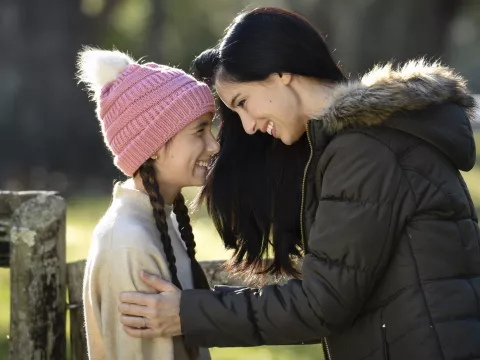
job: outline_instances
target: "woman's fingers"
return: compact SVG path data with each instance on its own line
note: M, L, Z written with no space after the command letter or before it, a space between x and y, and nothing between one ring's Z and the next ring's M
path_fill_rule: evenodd
M148 307L141 305L137 305L129 303L120 303L118 306L118 310L121 314L126 315L141 317L147 317L151 316L153 310Z
M121 323L125 326L138 329L147 328L148 328L149 320L148 318L135 316L122 315L120 318Z
M146 306L155 307L157 298L156 294L136 292L122 292L120 295L120 302ZM140 275L143 282L144 282L159 293L176 292L180 291L176 286L169 282L164 280L160 277L156 275L145 273L147 272L142 271Z
M121 315L121 321L127 334L132 336L141 338L164 337L169 337L181 335L181 323L179 314L181 297L182 292L175 286L168 282L164 281L160 278L147 274L148 280L148 284L162 292L153 294L134 292L125 292L120 294L120 302L118 309ZM147 327L147 330L142 328Z
M158 291L159 293L164 292L169 292L178 290L176 286L175 286L171 283L162 279L161 277L156 275L150 274L144 271L141 271L140 276L142 281L148 285L152 288Z
M120 295L120 300L122 303L126 303L139 305L148 306L152 304L152 300L155 298L155 294L151 294L138 292L122 292Z
M148 328L144 329L142 329L126 326L124 324L123 328L126 333L131 336L137 338L154 338L159 337L159 336L156 331L153 330Z

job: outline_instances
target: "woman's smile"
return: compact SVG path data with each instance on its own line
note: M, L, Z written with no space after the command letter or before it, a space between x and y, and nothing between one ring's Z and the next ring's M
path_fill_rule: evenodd
M277 137L276 130L276 129L273 122L271 121L270 120L267 124L266 132L270 135L276 138Z

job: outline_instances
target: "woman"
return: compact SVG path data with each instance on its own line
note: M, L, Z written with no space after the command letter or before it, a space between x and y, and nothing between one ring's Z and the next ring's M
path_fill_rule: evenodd
M111 204L95 229L85 272L83 292L88 353L91 360L114 359L210 360L208 350L186 345L181 337L166 337L155 339L138 339L130 337L121 329L117 310L119 294L123 291L152 291L138 279L138 273L143 269L160 274L181 289L210 289L204 273L195 257L195 244L187 208L180 189L186 186L199 186L205 184L208 161L220 149L211 132L211 122L214 111L214 101L208 87L180 70L155 63L139 64L127 55L118 51L87 49L79 54L79 77L86 84L97 103L97 112L106 144L115 156L114 163L128 177L127 181L115 185Z
M132 336L149 337L172 335L166 328L178 324L188 343L200 346L251 346L271 344L296 344L324 339L325 359L472 359L480 357L480 233L472 200L459 171L468 171L475 165L475 146L470 123L473 116L474 103L462 78L446 67L417 61L395 70L390 65L375 68L359 81L347 81L332 59L321 37L307 21L297 15L279 9L261 8L240 15L229 28L218 47L206 51L195 60L195 69L199 77L213 84L220 102L221 131L219 135L221 148L202 194L226 246L235 249L235 263L258 269L271 238L275 261L268 270L296 273L290 259L303 249L302 279L293 279L283 286L271 285L258 290L247 288L230 292L199 290L180 291L153 276L143 279L162 293L155 295L122 293L120 309L125 330ZM149 329L136 330L136 316L148 317Z

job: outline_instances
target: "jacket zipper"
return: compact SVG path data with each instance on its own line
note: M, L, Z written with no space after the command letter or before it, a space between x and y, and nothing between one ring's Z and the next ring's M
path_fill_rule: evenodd
M309 130L309 122L307 122L306 132L307 136L308 143L310 148L310 155L304 170L303 182L302 183L301 200L300 223L301 239L303 246L305 255L307 251L307 247L305 242L303 218L304 214L305 196L305 186L306 178L309 166L311 162L313 155L313 148L310 137Z
M305 242L303 218L304 214L305 196L305 186L307 173L313 156L313 148L310 136L309 127L309 122L307 123L306 132L307 138L310 149L310 154L309 158L305 167L302 185L301 198L300 224L301 235L301 239L303 246L305 254L307 253L307 246ZM333 360L331 354L330 349L328 345L327 338L323 338L324 342L324 351L326 356L326 360Z
M333 360L332 356L331 355L330 349L328 345L327 339L325 336L324 340L324 344L326 352L326 356L327 355L325 360Z

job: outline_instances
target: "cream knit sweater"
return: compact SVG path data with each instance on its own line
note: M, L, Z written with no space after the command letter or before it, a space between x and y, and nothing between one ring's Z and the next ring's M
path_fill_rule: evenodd
M171 338L139 339L131 337L125 333L122 327L118 310L119 294L124 291L153 292L140 279L139 275L141 270L161 275L165 280L170 280L170 274L148 196L134 189L132 179L115 186L112 203L104 216L95 229L85 271L83 295L89 360L151 360L189 360L180 337ZM192 289L192 279L189 259L183 242L178 231L178 225L171 207L166 207L167 223L174 250L179 281L184 289ZM210 359L208 349L200 349L200 360Z

